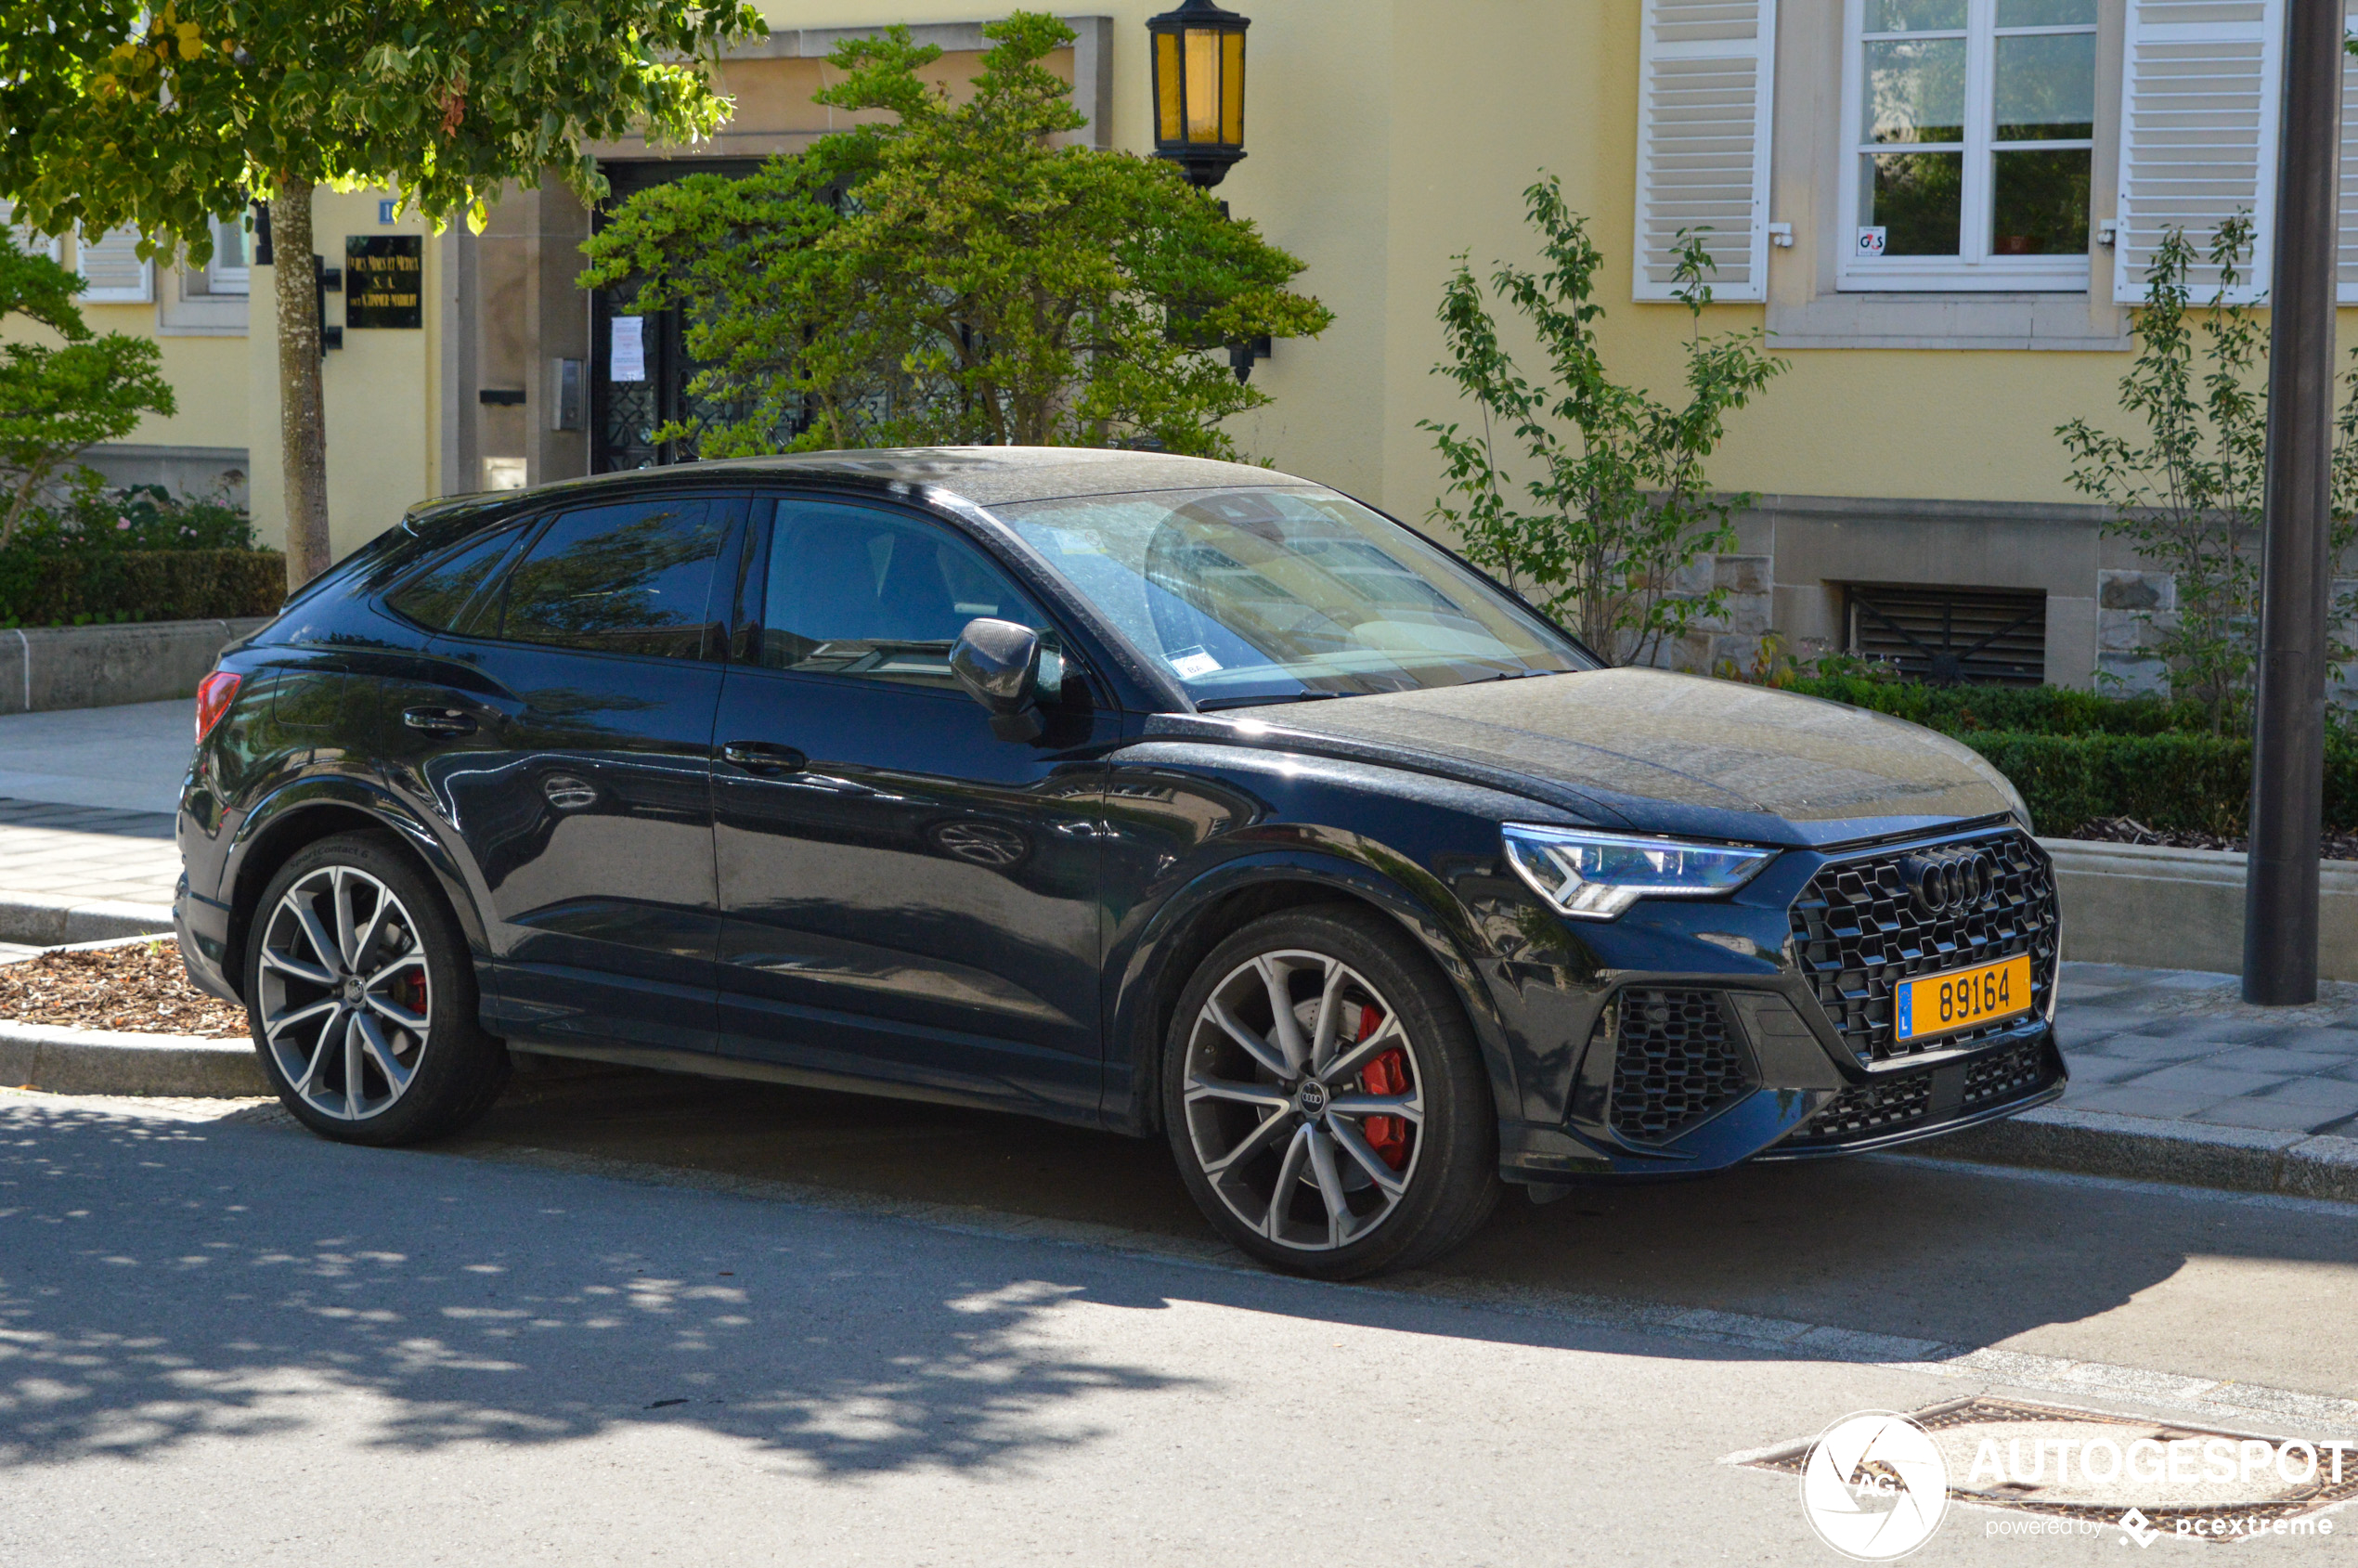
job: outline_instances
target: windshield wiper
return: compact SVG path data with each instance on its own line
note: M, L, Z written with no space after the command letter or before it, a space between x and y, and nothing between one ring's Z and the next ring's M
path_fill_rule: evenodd
M1288 703L1331 699L1359 693L1352 693L1320 691L1305 691L1301 693L1254 696L1212 697L1197 701L1194 706L1198 713L1238 707L1270 706Z

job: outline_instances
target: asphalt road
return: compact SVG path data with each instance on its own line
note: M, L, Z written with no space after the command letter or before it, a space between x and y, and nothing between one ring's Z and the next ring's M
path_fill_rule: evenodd
M529 1083L465 1143L422 1151L358 1151L315 1141L275 1113L0 1096L0 1563L1528 1563L1835 1562L1805 1526L1792 1478L1720 1462L1867 1408L1911 1409L1987 1388L2057 1400L2056 1367L2100 1363L2076 1404L2132 1410L2208 1379L2342 1398L2357 1393L2358 1216L2346 1209L1889 1160L1752 1172L1723 1180L1510 1207L1447 1268L1378 1289L1303 1285L1234 1265L1208 1240L1156 1147L981 1115L739 1085L624 1075ZM1913 1562L2124 1562L2117 1538L1991 1536L1991 1511L1958 1510ZM2244 1547L2270 1557L2348 1557L2348 1541L2310 1537Z

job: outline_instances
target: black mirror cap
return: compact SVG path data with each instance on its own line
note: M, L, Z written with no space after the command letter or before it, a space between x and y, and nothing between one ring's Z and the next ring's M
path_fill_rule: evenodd
M1028 626L993 618L977 618L967 623L951 653L951 669L961 686L996 718L1014 718L1036 706L1041 649L1039 634Z

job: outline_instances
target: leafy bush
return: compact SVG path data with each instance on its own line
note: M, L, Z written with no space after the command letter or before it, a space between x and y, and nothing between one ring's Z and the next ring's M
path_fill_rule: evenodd
M107 490L92 477L71 488L59 501L35 511L20 529L11 549L40 552L198 550L206 551L250 551L255 548L251 518L245 512L217 498L191 499L176 497L162 486L147 485Z
M0 626L58 626L115 621L227 618L275 614L285 594L285 559L277 551L212 549L56 552L18 549L0 551Z
M1898 717L1957 738L1989 761L2021 791L2039 832L2066 836L2088 823L2125 817L2159 832L2194 832L2238 838L2248 825L2252 744L2249 737L2211 733L2209 707L2198 699L2122 698L2051 687L1933 686L1856 674L1792 679L1784 689ZM2338 731L2327 737L2324 823L2330 831L2358 829L2358 735Z

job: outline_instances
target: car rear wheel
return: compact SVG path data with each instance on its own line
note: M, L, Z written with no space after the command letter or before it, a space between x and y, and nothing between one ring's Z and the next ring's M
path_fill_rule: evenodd
M483 1032L476 1021L477 994L471 956L440 892L406 855L371 835L340 835L301 849L270 881L257 908L244 988L253 1041L281 1103L311 1130L341 1141L383 1146L417 1142L454 1132L483 1114L507 1081L511 1065L503 1043Z
M1462 1244L1485 1219L1497 1197L1496 1116L1483 1068L1458 1002L1429 960L1387 920L1343 906L1322 906L1270 915L1240 929L1206 958L1180 997L1164 1058L1164 1118L1183 1176L1206 1216L1240 1249L1287 1272L1341 1279L1427 1262Z

